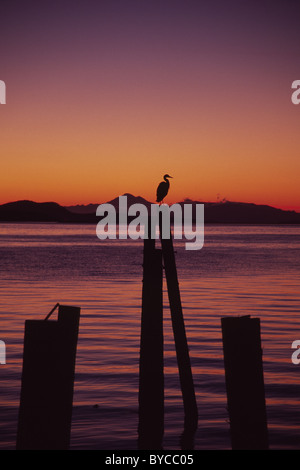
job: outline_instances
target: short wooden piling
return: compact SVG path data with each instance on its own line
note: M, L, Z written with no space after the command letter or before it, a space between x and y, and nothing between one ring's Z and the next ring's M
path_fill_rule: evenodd
M141 331L140 352L139 383L139 414L138 437L138 445L139 449L161 449L164 430L164 386L163 363L163 308L162 285L162 255L161 250L155 249L154 240L149 239L144 241L143 278L142 305Z
M232 448L234 450L264 450L268 449L268 437L266 407L265 398L260 330L260 322L259 318L250 318L250 316L244 316L242 317L225 317L221 319L223 344L226 386Z
M17 436L16 450L68 450L70 441L73 394L76 352L80 313L80 308L60 305L57 320L26 320L25 325L22 378Z
M180 381L183 400L184 412L184 431L181 440L182 449L193 447L193 437L198 425L198 412L190 359L182 308L176 265L174 249L173 245L172 234L167 238L162 238L162 218L160 213L160 230L161 242L165 272L170 308L175 345L179 374Z

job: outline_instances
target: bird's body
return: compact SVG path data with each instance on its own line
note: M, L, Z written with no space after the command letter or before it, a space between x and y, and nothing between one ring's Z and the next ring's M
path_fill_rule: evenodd
M167 174L165 174L163 178L164 178L164 181L163 181L158 185L156 195L157 195L156 202L160 203L161 204L166 196L169 190L170 184L168 178L173 178Z

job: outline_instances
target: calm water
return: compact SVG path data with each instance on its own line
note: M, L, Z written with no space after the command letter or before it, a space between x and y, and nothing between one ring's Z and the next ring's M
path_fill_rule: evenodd
M0 365L1 382L0 393L0 449L14 449L15 444L22 364L24 325L25 319L43 319L56 303L81 306L81 316L77 355L71 449L136 449L138 416L138 377L142 276L142 241L98 241L94 226L48 224L0 224L0 339L6 342L7 354L6 365ZM206 226L205 231L204 249L197 251L186 251L181 241L176 242L176 255L184 315L194 377L199 414L199 425L195 440L195 449L226 449L230 446L221 336L221 316L251 314L260 318L261 324L269 435L271 448L300 449L300 390L299 381L300 367L291 363L291 343L300 337L300 227ZM166 290L164 294L165 376L165 449L178 449L183 423L183 411Z

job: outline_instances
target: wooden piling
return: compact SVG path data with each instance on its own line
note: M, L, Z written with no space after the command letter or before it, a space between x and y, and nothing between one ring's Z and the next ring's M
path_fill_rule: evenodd
M16 446L17 450L68 450L70 441L75 363L80 313L80 308L68 306L59 305L58 316L57 320L26 320L25 327L22 377L19 414Z
M138 437L138 445L139 449L161 449L164 430L164 386L163 363L163 318L162 273L162 255L161 250L155 249L155 241L149 238L144 241L143 278L142 303L141 331L140 350L139 379L139 414Z
M244 316L242 317L225 317L221 319L223 344L226 386L232 448L234 450L264 450L268 449L268 437L266 407L265 398L260 330L260 322L259 318L250 318L250 316Z
M176 266L175 255L173 245L172 234L167 238L162 238L162 214L159 219L161 242L166 280L169 300L172 324L181 388L183 400L184 412L184 431L180 441L183 449L192 447L194 434L197 428L198 420L198 412L194 386L191 364L182 308L179 285Z

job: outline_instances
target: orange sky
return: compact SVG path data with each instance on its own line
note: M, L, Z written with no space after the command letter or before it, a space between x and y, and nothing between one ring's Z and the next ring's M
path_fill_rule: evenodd
M261 9L258 23L256 10L245 12L238 9L236 18L211 9L182 12L182 7L172 16L163 11L161 23L150 11L128 13L121 23L118 15L110 11L104 11L103 30L91 15L85 17L79 9L66 21L68 11L63 11L61 21L46 14L34 23L29 13L22 23L24 36L17 35L18 21L13 22L13 12L7 12L7 28L2 32L8 48L0 51L4 58L0 72L0 78L7 83L7 105L0 105L0 142L1 168L0 203L21 199L40 201L55 201L63 205L104 202L126 192L155 201L155 188L166 172L174 177L167 202L172 203L187 198L206 201L221 199L268 204L279 207L300 209L300 146L299 135L300 107L291 103L291 83L300 77L294 53L296 26L289 22L295 15L290 7L281 7L271 18ZM56 28L55 40L51 35L54 24ZM85 34L78 34L85 27Z

